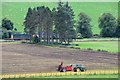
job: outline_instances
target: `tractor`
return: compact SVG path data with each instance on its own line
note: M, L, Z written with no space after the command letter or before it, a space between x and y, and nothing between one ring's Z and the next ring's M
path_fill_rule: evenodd
M83 66L79 64L78 64L74 66L73 65L67 66L63 66L63 62L60 62L62 63L58 66L57 71L64 72L70 71L79 72L81 71L82 72L86 71L86 68Z
M78 64L73 68L74 72L81 72L79 71L83 72L86 71L86 68L80 64Z

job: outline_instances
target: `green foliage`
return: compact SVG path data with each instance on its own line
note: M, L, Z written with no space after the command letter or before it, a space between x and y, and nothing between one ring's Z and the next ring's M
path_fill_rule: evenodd
M116 19L112 14L108 13L104 13L103 15L99 17L99 27L101 30L100 35L103 37L114 37L115 32L116 28Z
M33 18L35 18L33 14L34 11L30 8L28 8L28 10L27 14L25 18L24 24L25 26L24 31L25 33L29 33L31 35L35 34L35 22L34 24L35 19Z
M14 28L14 31L17 31L17 28Z
M52 14L51 10L47 7L41 6L42 7L32 8L34 9L29 8L26 16L24 24L25 26L24 30L26 34L27 33L30 34L32 36L34 34L39 34L40 39L41 37L41 32L45 33L44 34L43 36L44 38L44 42L46 38L47 40L48 45L50 42L50 37L52 34L52 23L53 25L52 20Z
M61 2L59 2L58 5L56 13L55 23L55 27L56 31L59 36L60 41L61 43L63 42L67 43L65 42L67 41L69 45L69 42L71 42L73 38L76 38L76 32L74 28L74 22L75 22L74 18L74 14L73 10L69 4L68 3L67 1L66 4L64 4Z
M13 30L14 27L12 26L14 25L12 21L6 18L2 19L2 27L8 30Z
M117 20L117 25L116 29L115 34L116 37L120 37L120 16Z
M83 38L88 38L92 37L92 32L91 28L92 26L90 22L91 22L91 18L87 15L84 13L80 13L79 15L78 26L77 27L78 33L80 33Z
M80 34L82 33L77 33L77 39L83 39L82 35Z
M38 7L31 9L33 8L29 8L27 14L25 18L24 24L25 26L24 31L32 36L34 34L38 34L41 39L42 37L45 43L47 40L47 44L53 43L53 38L59 39L60 42L66 42L64 43L68 42L68 44L73 40L71 39L75 39L76 37L76 32L74 28L74 22L75 24L74 18L74 14L73 10L70 5L69 7L68 1L66 4L64 4L61 2L59 2L58 5L57 9L55 8L54 7L52 11L48 8L50 7L46 7L42 6ZM42 35L40 34L43 33ZM54 34L56 35L53 35Z
M9 36L7 32L6 32L2 34L2 39L8 38Z
M12 21L6 18L4 18L3 20L2 18L2 23L1 27L2 31L2 39L9 38L11 38L11 34L12 34L14 28L13 25L14 25Z
M35 35L32 40L34 44L35 43L39 43L40 41L39 37L36 35Z
M10 32L3 32L2 35L2 39L11 38L11 34L13 33Z

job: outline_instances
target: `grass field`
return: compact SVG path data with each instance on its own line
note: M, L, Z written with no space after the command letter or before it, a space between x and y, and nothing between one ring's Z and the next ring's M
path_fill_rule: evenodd
M118 49L118 41L97 41L99 42L95 41L91 41L87 42L74 42L71 44L77 44L80 46L74 46L74 47L83 49L87 49L90 48L94 50L99 50L97 49L104 50L110 52L116 53L119 52Z
M103 75L105 74L101 74L97 75L78 75L66 76L61 76L49 77L33 77L36 78L118 78L118 74L109 74Z
M70 4L72 7L75 13L75 17L76 21L78 18L78 14L81 12L83 12L90 16L92 18L92 22L91 22L93 26L92 29L94 33L99 33L98 22L98 17L102 15L103 13L107 13L108 12L112 14L113 14L114 17L117 17L118 13L118 3L116 2L117 3L109 2L71 2ZM26 17L27 10L30 6L31 7L44 6L42 5L50 7L52 9L53 7L57 7L57 3L56 2L52 2L46 3L48 2L44 3L46 2L33 2L35 3L31 2L32 3L28 2L3 2L2 5L2 18L5 18L6 17L14 22L14 27L15 27L19 30L17 31L23 32L23 26L22 26L24 21L25 15Z

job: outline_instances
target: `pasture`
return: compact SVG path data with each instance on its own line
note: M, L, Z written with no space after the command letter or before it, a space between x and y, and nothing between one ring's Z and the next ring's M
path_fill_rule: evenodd
M74 46L72 47L83 49L81 50L88 49L93 49L95 51L103 50L106 51L113 53L118 53L119 52L118 49L118 41L87 41L89 42L85 41L81 41L83 42L78 41L76 42L72 42L72 44L78 44L78 46Z
M104 13L110 13L115 17L119 16L118 15L118 3L116 2L104 2L106 3L102 2L70 2L70 4L72 7L74 11L75 16L75 20L78 20L78 14L81 12L83 12L90 16L92 19L91 23L93 27L92 28L93 33L95 34L99 34L100 31L98 27L98 18ZM2 18L5 18L6 17L12 21L13 21L14 25L14 27L16 27L17 28L19 32L23 32L24 28L24 26L22 26L26 15L27 13L28 8L30 7L35 8L33 7L44 6L42 5L47 6L51 9L55 7L57 7L57 2L30 2L32 3L28 2L3 2L2 5Z

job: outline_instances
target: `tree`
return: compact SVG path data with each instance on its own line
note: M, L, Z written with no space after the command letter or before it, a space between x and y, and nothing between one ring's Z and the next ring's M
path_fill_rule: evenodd
M32 39L32 35L35 34L36 30L36 25L35 21L36 21L34 14L35 13L35 9L32 10L31 8L28 8L28 10L27 14L25 18L24 25L25 26L24 31L25 33L30 34L31 37L30 42Z
M17 31L17 28L14 28L14 31Z
M14 29L13 25L14 25L12 21L6 18L2 19L2 26L3 34L3 38L11 38L13 27ZM6 29L6 30L5 31L5 29Z
M41 7L33 8L34 9L29 8L24 22L25 27L24 30L25 32L30 34L32 36L34 34L39 35L39 40L40 38L39 42L41 39L40 40L41 36L42 38L41 33L44 33L43 38L44 36L44 43L46 40L49 45L50 41L50 38L52 34L51 35L52 29L52 24L53 26L52 21L52 13L50 9L48 7L40 6Z
M68 4L67 2L64 6L61 2L60 2L57 8L57 11L54 7L52 11L48 8L50 7L41 6L36 8L31 9L30 7L28 10L24 23L25 26L24 31L32 36L34 34L38 34L39 36L37 37L43 38L44 42L47 42L47 44L53 43L53 37L54 33L53 33L55 30L55 34L58 34L57 37L61 43L63 42L67 43L65 42L67 41L69 45L69 42L74 38L75 38L74 20L74 13L72 9ZM42 40L41 38L40 40Z
M74 26L75 28L74 23L75 23L74 16L75 16L72 8L71 9L71 5L70 7L67 1L65 5L64 5L66 13L66 18L65 16L66 20L66 22L65 20L68 30L67 28L67 33L66 31L67 35L66 36L68 44L73 40L71 39L75 39L76 37L76 32Z
M14 25L12 21L6 18L2 19L2 27L8 30L13 30L14 27L12 26Z
M56 8L53 8L52 11L52 21L53 25L52 38L52 43L54 43L54 38L58 44L58 33L55 27L56 27L56 21L57 23L56 18L57 13Z
M72 39L74 35L75 38L74 20L74 13L71 7L72 6L69 6L68 2L65 4L64 5L61 1L60 3L59 1L56 14L55 27L56 30L55 30L58 34L60 36L58 36L60 43L65 42L65 43L68 42L68 45L69 43Z
M91 22L91 18L87 15L85 13L81 13L80 12L79 17L77 28L78 33L80 33L83 38L88 38L92 37L92 32L91 28L92 26L90 22Z
M53 27L52 29L53 23L52 18L52 14L51 10L47 7L46 6L44 13L45 14L44 21L44 30L46 34L47 43L50 44L50 37L52 37L52 35Z
M37 13L36 17L37 15L36 19L37 23L37 27L38 33L40 40L42 40L42 39L44 36L43 32L44 34L44 27L43 29L44 21L43 23L44 19L43 19L45 15L44 13L45 7L46 6L39 6L41 7L37 7L37 11L36 15ZM45 40L44 39L44 41L45 41ZM40 41L40 42L41 42L41 41Z
M112 14L108 13L104 13L103 15L99 17L99 27L101 30L100 35L103 37L113 37L116 29L116 20L114 16Z
M50 44L50 40L52 36L52 31L53 21L52 16L52 12L48 7L40 6L42 7L37 7L37 16L38 20L37 18L37 23L38 27L37 25L38 29L39 34L40 33L44 32L44 41L47 41L47 44ZM41 33L39 36L41 37Z
M115 34L116 37L120 37L120 16L117 20L117 25L116 29Z

